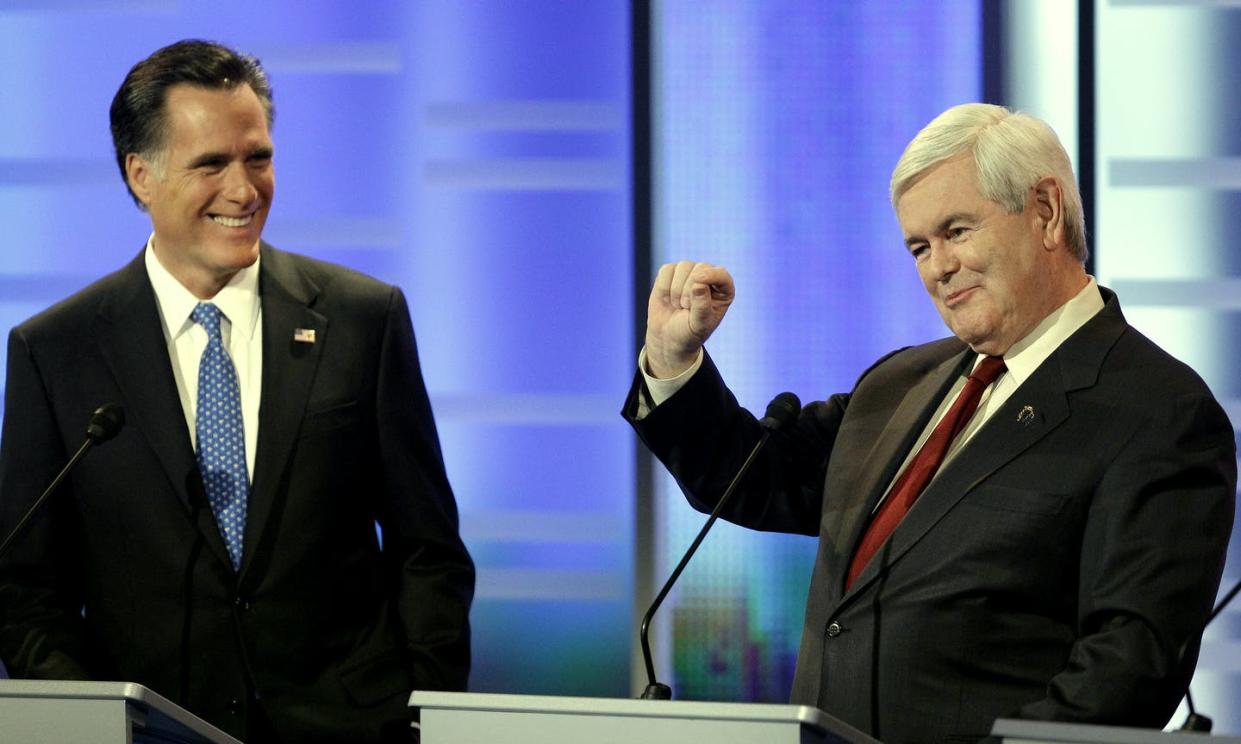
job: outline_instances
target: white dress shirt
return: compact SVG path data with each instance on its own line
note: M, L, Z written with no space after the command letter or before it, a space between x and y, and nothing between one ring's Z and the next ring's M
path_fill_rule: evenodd
M222 312L221 332L223 344L231 359L237 374L241 400L248 476L253 479L255 461L262 374L262 338L261 305L258 292L259 261L238 272L223 289L207 302L216 305ZM208 341L206 330L189 317L200 301L161 264L153 251L153 234L148 241L144 257L146 269L156 297L169 357L191 441L196 450L196 417L199 363Z

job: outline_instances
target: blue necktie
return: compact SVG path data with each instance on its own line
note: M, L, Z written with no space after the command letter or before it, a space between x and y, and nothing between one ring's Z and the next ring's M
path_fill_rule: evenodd
M246 520L246 508L249 489L243 421L238 381L234 367L223 345L220 326L222 313L214 304L198 303L191 315L191 319L202 326L208 334L208 343L200 361L198 381L196 429L197 441L197 457L206 495L229 553L234 570L239 570Z

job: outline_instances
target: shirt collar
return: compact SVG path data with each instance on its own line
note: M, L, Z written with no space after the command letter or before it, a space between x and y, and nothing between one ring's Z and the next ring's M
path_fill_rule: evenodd
M175 339L193 324L190 315L200 301L165 268L153 252L153 233L148 240L144 254L145 266L155 294L164 325L166 336L169 340ZM260 307L258 285L260 259L250 266L237 272L228 283L210 302L218 307L230 323L232 329L248 341L252 338L257 325Z
M1088 276L1088 283L1074 297L1051 313L1028 334L1014 344L1003 356L1007 372L1015 384L1020 385L1065 341L1083 325L1096 315L1104 306L1101 294L1093 276ZM981 360L984 355L979 355L976 363Z

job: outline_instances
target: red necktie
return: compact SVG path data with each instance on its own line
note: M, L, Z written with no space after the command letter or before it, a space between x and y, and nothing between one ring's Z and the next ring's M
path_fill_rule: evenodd
M846 583L847 590L900 522L937 471L956 436L963 430L978 406L983 391L1006 370L1002 357L989 357L983 359L969 376L964 387L947 413L935 428L931 435L893 485L887 497L871 521L849 567Z

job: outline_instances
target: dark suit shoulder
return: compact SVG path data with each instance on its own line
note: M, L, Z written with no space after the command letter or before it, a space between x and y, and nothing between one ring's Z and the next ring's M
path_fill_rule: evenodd
M143 288L143 283L147 281L140 253L137 258L122 268L97 280L66 298L59 301L16 326L13 331L34 342L79 335L102 312L113 303L125 301Z
M275 290L284 291L303 301L319 306L326 303L359 311L385 312L399 288L351 268L299 254L283 251L264 244L262 258L263 291Z
M897 349L880 358L860 375L855 388L865 385L883 385L898 384L912 377L917 378L930 372L952 358L962 355L967 349L966 345L954 336L941 339L923 344Z
M1055 351L1050 359L1058 359L1066 390L1093 389L1106 390L1108 396L1116 405L1131 406L1150 411L1165 403L1192 398L1205 398L1214 403L1214 398L1205 382L1191 367L1175 357L1128 323L1115 293L1100 287L1106 305L1097 315L1079 329Z
M1156 390L1162 397L1170 397L1190 395L1204 395L1213 397L1206 383L1194 369L1164 349L1132 326L1128 326L1118 339L1108 356L1100 374L1114 380L1126 382L1119 387L1131 396L1144 397Z

